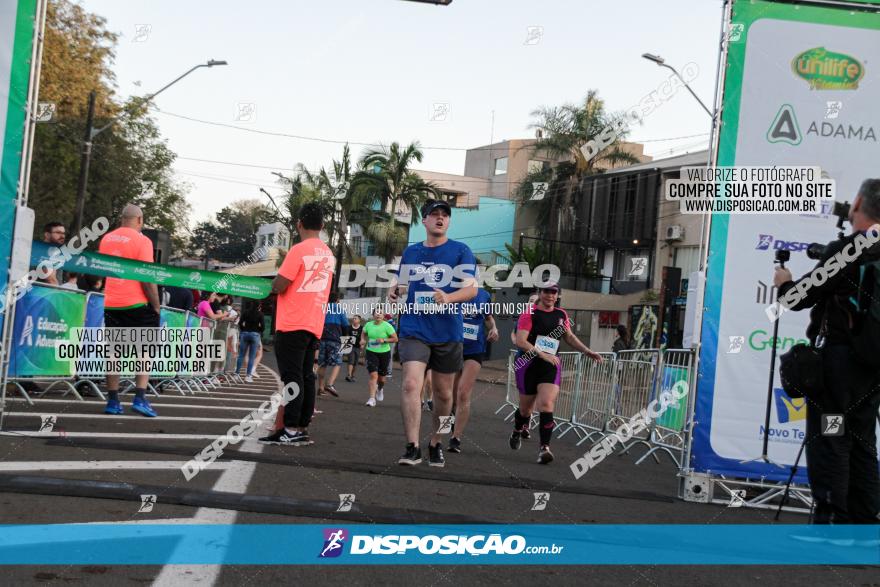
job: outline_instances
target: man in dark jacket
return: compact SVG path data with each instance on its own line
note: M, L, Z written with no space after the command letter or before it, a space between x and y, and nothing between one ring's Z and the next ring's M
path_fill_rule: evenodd
M781 305L796 311L811 308L807 337L822 347L824 388L817 396L808 398L806 444L808 475L815 505L812 523L880 523L880 486L875 429L880 403L880 348L873 362L857 361L853 351L853 332L855 321L864 318L858 315L853 300L858 299L862 266L880 259L880 244L874 231L880 221L880 178L864 181L849 213L853 234L829 244L815 269L795 282L787 269L777 267L774 279Z

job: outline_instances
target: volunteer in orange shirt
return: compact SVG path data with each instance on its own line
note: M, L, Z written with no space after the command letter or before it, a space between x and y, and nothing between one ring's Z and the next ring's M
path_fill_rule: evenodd
M316 392L313 367L315 351L324 326L326 304L328 300L336 261L331 251L319 237L323 224L323 213L319 204L310 201L300 208L297 231L302 241L290 249L272 284L272 290L277 294L275 352L281 378L285 386L292 382L298 385L291 392L300 391L284 408L284 426L269 436L259 439L265 443L297 446L311 444L307 429L314 411Z
M107 277L105 286L104 315L106 328L159 327L160 302L157 284ZM139 207L129 203L123 210L119 228L105 235L101 240L98 251L102 254L149 262L154 262L152 241L141 233L144 225L143 213ZM140 373L135 376L135 396L131 409L147 417L157 417L156 413L145 397L149 374ZM118 397L120 375L107 373L106 377L108 397L105 413L118 415L124 413Z

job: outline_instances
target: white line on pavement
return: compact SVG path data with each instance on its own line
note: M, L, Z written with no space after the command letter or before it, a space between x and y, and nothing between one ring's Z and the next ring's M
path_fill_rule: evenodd
M61 414L57 414L58 420L65 419L126 419L144 421L177 421L210 422L239 423L242 419L228 418L219 418L159 416L154 418L148 418L138 415L121 415L97 413L90 414L72 413L66 412ZM7 417L34 417L41 418L44 414L28 412L7 412Z
M178 404L164 403L164 398L161 400L154 400L150 403L155 407L160 407L161 409L172 408L186 408L212 410L229 410L249 412L261 404L255 399L254 402L254 407L230 406L197 405L193 404ZM104 405L104 403L99 401L92 401L88 400L84 402L77 400L45 399L36 399L32 402L37 405L42 404L70 404L76 406ZM10 402L26 403L26 400L17 398L6 400ZM126 407L127 403L123 401L122 405Z
M153 583L153 587L175 587L182 584L202 584L212 586L217 582L222 569L221 565L165 565ZM227 468L214 485L213 490L240 493L246 493L250 481L256 469L256 463L237 461L232 461L231 467ZM234 524L238 513L233 510L224 510L209 508L200 508L194 516L194 520L204 523ZM240 450L247 452L259 453L263 451L264 446L254 442L254 437L259 434L256 432L243 443ZM280 380L275 372L271 372L273 376L280 386ZM185 539L178 547L178 549L186 548Z
M180 469L186 461L93 461L32 461L10 462L0 462L0 471L63 471L86 470L147 470ZM231 466L231 462L216 462L211 466L220 469L225 469Z
M38 438L61 438L65 437L80 438L101 438L122 439L126 438L148 440L160 439L175 440L213 440L224 435L177 434L151 433L113 433L91 432L51 432L51 433L28 431L2 431L0 436L24 436ZM227 439L234 441L241 437L234 435L225 435ZM247 438L241 442L256 442Z

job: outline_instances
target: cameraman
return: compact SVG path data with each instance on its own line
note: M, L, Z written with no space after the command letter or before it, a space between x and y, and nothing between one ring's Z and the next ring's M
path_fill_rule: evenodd
M813 279L805 295L789 308L795 310L811 309L807 336L815 345L823 320L826 319L824 345L821 350L824 387L817 397L808 397L806 441L808 475L814 501L813 524L877 523L880 510L880 476L878 472L875 425L880 401L880 348L874 364L859 363L853 355L852 332L857 315L853 301L860 293L860 266L880 259L880 243L874 243L851 262L841 264L840 271L819 285L822 279ZM827 245L817 268L880 221L880 179L867 179L863 183L848 215L854 232L850 235ZM843 434L838 436L823 435L822 414L843 414ZM774 277L780 299L796 285L788 269L777 267ZM815 270L798 280L812 279Z

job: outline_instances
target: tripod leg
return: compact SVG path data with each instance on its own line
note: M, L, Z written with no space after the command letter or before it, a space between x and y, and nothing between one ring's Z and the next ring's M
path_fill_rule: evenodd
M807 440L806 434L800 447L796 457L796 460L791 469L791 471L782 499L776 513L774 520L778 522L782 510L788 498L790 487L796 474L802 454L803 454Z

